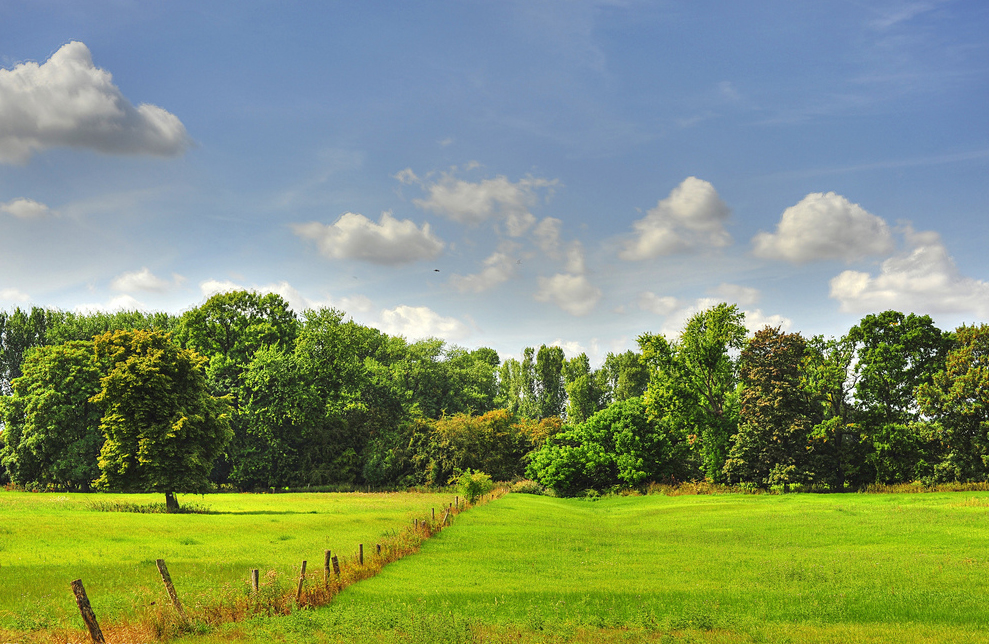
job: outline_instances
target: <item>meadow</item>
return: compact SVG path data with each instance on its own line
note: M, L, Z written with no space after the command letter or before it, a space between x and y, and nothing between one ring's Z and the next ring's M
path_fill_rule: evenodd
M347 588L329 607L296 613L286 618L232 625L207 636L190 637L185 641L284 641L453 642L497 641L816 642L987 642L989 573L989 494L964 492L923 494L751 495L614 497L593 502L514 494L459 516L454 527L426 542L418 554L387 566L377 577Z
M898 644L988 642L989 610L989 492L917 494L741 495L609 497L594 501L511 494L457 516L453 526L423 543L420 552L385 566L377 576L344 589L329 606L299 610L282 617L257 617L180 636L182 644L234 642L720 642L894 642ZM4 609L8 627L31 628L34 614L57 620L74 609L67 581L92 574L91 596L98 614L138 610L127 594L136 584L146 588L142 601L165 598L152 561L157 555L167 558L180 593L208 592L223 573L240 580L248 569L283 562L284 575L293 575L293 563L346 540L372 542L417 512L448 501L447 495L238 495L207 497L204 503L231 514L177 516L97 513L85 509L85 499L69 496L0 494L0 512L23 525L58 525L67 532L89 523L89 543L24 529L4 520L0 580ZM33 600L9 596L11 587L24 593L37 585ZM23 642L42 637L44 630L24 635Z
M321 573L325 548L344 558L355 556L362 542L366 549L400 531L414 519L455 500L452 494L402 493L376 494L229 494L180 496L180 502L209 512L170 515L99 511L94 507L161 505L162 495L88 494L39 494L0 491L0 632L43 632L68 627L83 627L69 583L80 577L101 622L140 619L150 606L165 599L155 559L164 558L181 599L187 606L206 603L224 587L246 588L251 568L292 581L304 559L316 575Z

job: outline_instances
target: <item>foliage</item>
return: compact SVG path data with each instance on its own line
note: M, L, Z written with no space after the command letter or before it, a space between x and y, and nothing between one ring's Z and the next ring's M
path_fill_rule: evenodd
M749 481L765 487L813 481L814 473L809 462L807 446L814 408L812 402L800 386L802 366L807 343L798 333L786 334L779 329L767 326L755 334L742 351L739 360L739 378L743 388L740 397L739 430L732 440L732 448L724 469L730 482Z
M592 371L588 357L584 352L564 362L563 373L567 400L566 413L567 421L571 424L579 424L606 406L607 386L602 370Z
M101 475L95 482L97 488L112 490L135 490L165 492L168 506L176 509L173 492L203 491L209 488L208 476L215 460L230 439L226 402L208 395L202 357L173 343L168 334L160 331L117 331L99 336L94 340L96 360L106 366L106 374L101 381L101 389L91 400L106 408L100 426L106 439L100 452L99 463Z
M921 478L932 474L931 463L939 459L939 447L933 434L920 418L920 411L914 397L917 387L932 382L933 376L943 368L950 338L937 329L929 316L906 315L896 311L886 311L877 315L867 315L847 334L857 347L857 354L855 398L859 405L863 439L869 445L865 461L872 470L869 480L881 483L893 483Z
M930 382L922 383L917 390L917 399L921 412L935 421L937 436L946 453L935 467L935 481L985 481L989 476L989 325L983 324L976 326L961 326L953 333L953 345L947 354L944 368L933 376Z
M459 475L456 479L457 488L467 501L471 505L475 504L479 498L491 492L494 487L491 477L487 474L481 471L473 471L468 468Z
M30 349L22 366L24 374L13 381L13 393L3 406L4 445L0 450L0 461L9 473L12 481L19 484L86 491L99 473L95 463L104 439L99 429L103 410L89 400L100 391L100 371L94 359L93 342L72 341L64 344Z
M548 440L542 448L532 454L527 472L529 476L562 496L572 496L588 489L605 490L620 485L636 487L648 482L680 474L679 462L682 458L682 443L670 437L663 426L650 420L641 399L633 398L616 404L594 415L584 423L568 428Z
M433 485L443 483L461 471L470 470L489 472L496 480L508 480L522 473L523 456L533 447L507 410L494 410L480 416L462 413L419 424L418 428L427 432L413 437L416 448L413 458L417 470L423 474L424 482Z
M672 428L674 432L687 438L705 476L715 482L725 481L724 468L731 440L738 426L737 360L732 353L743 346L746 331L743 323L744 315L733 305L721 303L691 317L677 341L671 342L661 335L643 334L638 340L643 360L650 370L650 382L644 398L646 408L651 418Z

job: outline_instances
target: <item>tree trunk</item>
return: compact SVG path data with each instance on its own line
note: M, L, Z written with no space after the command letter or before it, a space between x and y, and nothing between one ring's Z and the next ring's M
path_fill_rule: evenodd
M179 512L179 505L175 497L174 492L165 492L166 500L166 513L175 513Z

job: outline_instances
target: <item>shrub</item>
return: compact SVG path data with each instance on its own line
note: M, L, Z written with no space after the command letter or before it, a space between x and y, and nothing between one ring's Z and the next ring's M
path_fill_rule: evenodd
M461 474L457 480L457 486L463 496L467 499L470 504L474 504L480 497L491 492L494 486L490 476L480 471L474 471L467 469Z
M537 482L529 479L523 479L511 484L510 491L514 493L519 493L541 495L546 494L546 488Z

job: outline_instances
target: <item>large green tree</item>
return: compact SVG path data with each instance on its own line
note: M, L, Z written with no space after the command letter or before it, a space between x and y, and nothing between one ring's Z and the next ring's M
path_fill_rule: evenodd
M989 325L983 324L976 326L961 326L953 334L953 346L947 355L944 368L933 376L932 380L918 386L917 397L921 412L934 420L938 438L944 447L944 455L935 467L935 479L945 481L984 481L989 479Z
M99 466L102 473L95 483L101 489L152 491L165 493L168 511L178 510L174 492L199 492L209 488L208 476L216 459L231 438L227 401L210 396L206 383L203 357L172 342L169 335L161 331L135 331L107 333L94 339L96 360L107 370L101 382L101 390L91 399L105 408L100 427L106 439L100 453Z
M12 481L19 484L87 491L98 474L97 460L103 441L100 425L103 409L89 400L100 391L100 370L94 358L93 342L73 341L61 345L38 347L29 350L22 364L23 375L13 380L13 394L4 401L2 416L4 428L0 462L8 471Z
M934 325L930 317L891 311L868 315L849 331L848 338L856 344L857 351L855 399L859 406L863 440L868 444L867 464L874 470L870 478L881 483L893 483L925 478L932 475L934 463L940 459L938 442L921 416L915 397L917 388L932 381L934 374L942 370L951 339Z
M744 315L735 305L720 303L691 317L677 340L670 343L663 335L643 334L638 339L644 361L650 370L650 382L644 398L646 409L656 422L663 422L687 438L692 447L702 474L716 483L725 481L724 468L731 442L738 426L737 353L744 345L746 330L743 323Z
M764 487L814 481L814 475L808 452L809 435L813 425L815 408L812 400L800 386L807 341L797 333L783 333L780 328L764 327L747 342L739 358L739 377L742 387L740 397L739 428L732 440L732 447L724 469L731 482L752 482Z

